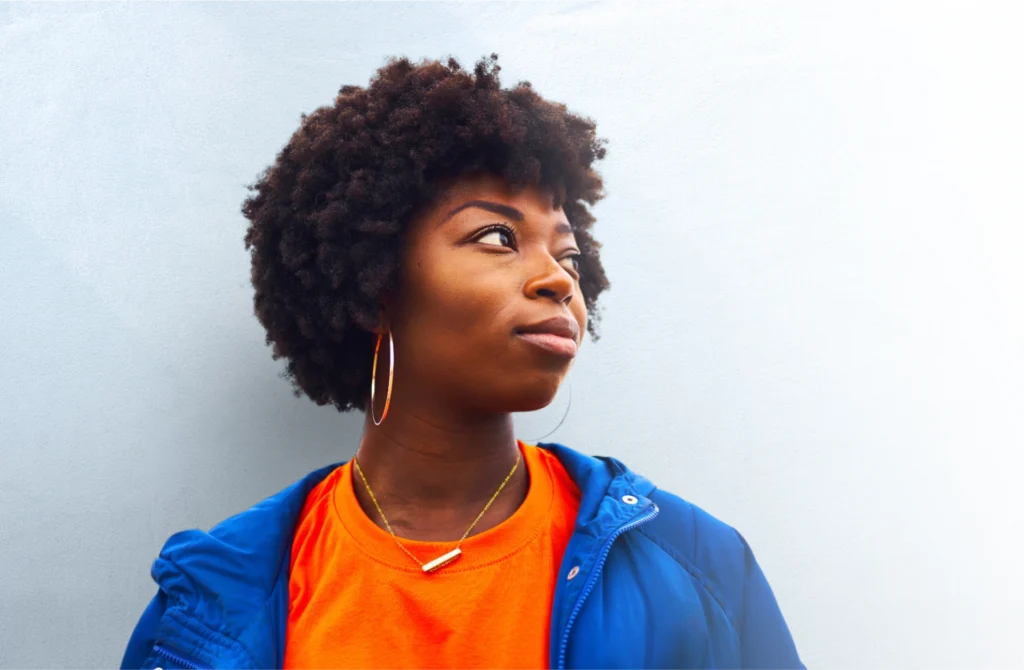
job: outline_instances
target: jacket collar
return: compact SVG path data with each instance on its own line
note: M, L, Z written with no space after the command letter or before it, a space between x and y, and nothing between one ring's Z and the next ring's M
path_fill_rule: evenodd
M602 501L609 496L619 497L620 490L622 495L631 493L640 497L646 498L656 489L655 485L646 478L632 471L620 461L611 457L594 457L585 455L558 443L538 443L539 447L547 449L559 459L582 493L577 526L582 526L593 520Z
M168 597L168 611L157 637L174 640L179 651L210 664L223 663L226 655L236 667L268 667L283 655L284 635L266 636L266 628L256 622L287 611L288 567L293 533L309 492L343 463L339 462L318 469L245 511L219 523L208 532L195 529L178 532L169 538L152 566L151 575ZM612 457L590 457L558 443L537 443L557 457L582 493L576 529L577 538L570 548L588 545L613 531L623 520L623 514L608 514L609 503L617 503L625 495L637 495L644 503L656 487Z

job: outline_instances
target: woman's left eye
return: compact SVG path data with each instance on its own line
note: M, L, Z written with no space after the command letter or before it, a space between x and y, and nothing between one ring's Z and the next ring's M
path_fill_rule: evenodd
M572 262L572 269L578 273L580 269L581 254L577 253L566 257L562 259L562 261L569 260Z

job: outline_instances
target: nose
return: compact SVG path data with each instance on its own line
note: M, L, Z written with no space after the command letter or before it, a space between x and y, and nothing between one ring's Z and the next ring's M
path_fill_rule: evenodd
M543 267L526 282L525 291L529 298L548 298L562 304L569 304L574 297L575 281L572 275L548 253L544 253Z

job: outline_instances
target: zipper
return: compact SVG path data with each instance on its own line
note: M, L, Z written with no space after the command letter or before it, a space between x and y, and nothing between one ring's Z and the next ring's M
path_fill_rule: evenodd
M186 657L158 643L154 645L154 651L158 654L179 665L190 670L209 670L209 666L202 665L197 661Z
M567 622L560 647L558 665L559 670L563 670L565 666L565 659L570 631L577 616L583 605L593 588L615 540L624 533L652 520L659 515L660 510L655 503L652 510L647 514L619 528L611 535L602 548L598 561L591 572L585 585Z

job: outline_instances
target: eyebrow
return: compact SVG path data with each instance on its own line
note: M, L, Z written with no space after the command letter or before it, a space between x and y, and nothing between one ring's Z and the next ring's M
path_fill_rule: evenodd
M482 209L504 216L517 222L521 222L525 217L521 211L513 207L501 204L483 200L470 200L449 211L445 216L442 222L449 220L457 213L467 208L474 207ZM573 230L569 224L563 221L556 223L555 232L561 234L572 234Z
M457 213L467 208L475 207L490 211L512 219L518 222L523 220L524 216L522 212L513 207L483 200L471 200L462 204L448 212L444 219L446 221L451 218Z

